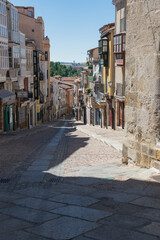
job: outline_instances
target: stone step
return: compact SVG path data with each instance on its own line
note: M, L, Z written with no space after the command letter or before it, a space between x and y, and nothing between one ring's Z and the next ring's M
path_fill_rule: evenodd
M160 161L154 161L153 166L154 168L160 171Z

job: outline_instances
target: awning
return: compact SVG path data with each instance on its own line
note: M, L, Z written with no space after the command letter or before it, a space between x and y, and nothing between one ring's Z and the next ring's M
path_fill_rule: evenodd
M7 90L3 89L1 89L0 92L0 99L2 99L3 103L9 103L10 104L15 102L16 96L15 94Z

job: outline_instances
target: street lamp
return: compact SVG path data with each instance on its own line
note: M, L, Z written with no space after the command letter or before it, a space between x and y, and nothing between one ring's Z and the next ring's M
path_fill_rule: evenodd
M112 85L112 81L109 81L108 84L109 87L113 86Z

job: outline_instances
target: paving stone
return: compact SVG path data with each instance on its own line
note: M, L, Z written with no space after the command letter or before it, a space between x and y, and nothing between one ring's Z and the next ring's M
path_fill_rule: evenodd
M8 218L10 219L7 219L3 221L0 222L0 233L7 233L17 230L23 229L29 227L33 226L31 224L24 221L13 218ZM0 234L0 238L1 240L1 236ZM7 238L4 240L8 240Z
M12 192L0 192L0 201L5 202L3 201L8 202L10 202L16 199L19 199L25 197L21 194L20 194Z
M159 195L160 191L160 184L158 183L159 184L152 182L151 183L150 182L146 188L145 188L141 194L141 195L150 197L155 198L160 198L160 193Z
M131 215L144 209L144 207L138 206L128 203L120 203L115 211L116 213L122 215L120 214L125 215Z
M66 193L81 195L85 196L85 195L89 196L90 195L94 192L95 192L95 189L91 187L80 186L80 185L78 186L73 184L69 184L61 183L62 184L54 185L53 184L52 189L58 192L65 193Z
M142 197L140 198L139 198L131 202L133 204L142 206L149 207L153 208L160 209L160 200L158 199L147 197Z
M35 223L39 223L56 218L59 216L51 213L50 213L38 210L27 208L16 206L14 207L4 209L0 209L0 212L10 216L18 218L31 222Z
M9 218L9 216L2 214L0 214L0 221L3 221Z
M32 234L22 231L17 231L13 232L9 232L11 233L6 232L6 233L0 235L0 239L3 240L47 240L46 238L42 238L39 236Z
M93 240L93 239L83 236L79 236L81 237L77 237L72 240Z
M150 223L150 220L142 218L136 217L136 216L120 215L116 214L112 216L111 216L100 221L99 223L103 224L107 224L107 225L109 224L113 226L117 226L125 229L126 228L131 228L140 227Z
M152 223L146 226L144 226L144 227L139 229L139 231L150 234L160 237L160 223L154 222L152 222Z
M99 226L98 224L89 222L84 220L77 219L68 217L61 217L61 218L50 221L47 222L39 226L33 227L35 228L29 228L28 227L27 232L31 232L37 234L41 236L50 238L51 239L60 240L64 240L71 239L82 234Z
M25 207L41 210L47 211L58 208L63 207L66 205L64 204L50 201L34 198L24 198L26 199L22 199L14 201L13 202L14 204L19 205Z
M98 221L98 220L112 215L111 213L103 211L92 209L76 206L68 206L60 208L51 211L52 213L64 215L72 217L74 217L87 220L90 221Z
M117 189L127 193L137 194L140 195L145 195L143 194L145 190L150 183L143 181L139 181L131 179L128 179L128 180L124 182L120 182L115 184L115 189Z
M136 216L137 216L149 219L155 221L160 221L160 210L156 209L147 208L134 214Z
M41 182L43 179L45 175L46 174L40 171L27 171L24 173L23 174L18 183L21 184L19 183L32 182Z
M52 197L56 195L57 195L59 194L52 189L45 189L40 187L36 188L31 188L33 187L29 188L28 188L16 191L17 193L21 193L22 194L30 197L41 198L46 199Z
M48 170L49 164L49 163L46 165L43 164L43 165L36 164L38 165L32 165L26 170L29 171L44 171Z
M84 185L88 186L94 184L100 183L104 181L100 179L98 179L94 178L96 179L90 178L86 180L86 178L72 178L68 179L70 178L66 179L66 182L69 182L73 184L81 185L84 186L82 185L86 186Z
M109 191L98 191L92 194L93 196L93 197L101 199L104 198L110 198L114 200L114 201L123 202L128 202L133 201L133 200L138 198L139 196L135 194L131 194L119 192Z
M3 208L7 208L12 206L12 204L3 202L0 202L0 209Z
M84 196L69 194L62 194L57 196L56 196L49 199L50 200L57 202L58 202L74 205L83 206L85 206L83 207L88 206L96 202L98 202L98 200L94 198Z
M135 213L144 209L143 207L134 205L129 203L127 203L117 202L112 199L106 199L102 200L88 207L91 208L99 210L108 211L113 213L130 215Z
M158 240L158 238L153 236L141 233L128 230L122 229L115 227L107 226L103 226L96 229L85 234L85 236L90 237L96 240L144 240Z

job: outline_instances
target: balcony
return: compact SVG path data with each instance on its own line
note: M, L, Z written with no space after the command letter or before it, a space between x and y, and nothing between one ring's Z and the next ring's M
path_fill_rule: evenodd
M126 39L126 35L124 32L123 34L119 34L114 36L114 46L115 62L116 66L120 66L121 67L125 66L125 53Z
M99 104L104 104L105 106L106 102L105 95L101 92L97 92L95 96L95 101Z
M45 61L40 61L40 71L41 79L39 80L43 81L47 81L48 78L47 73L47 62Z
M124 33L120 34L118 34L114 36L114 54L124 54L125 52L126 38L126 34Z
M116 95L120 97L126 96L125 95L125 89L124 84L120 83L117 83L116 86Z
M109 46L108 39L106 38L102 38L104 39L100 39L99 42L99 55L101 55L108 54L108 50Z
M103 84L99 82L95 82L95 93L97 94L99 92L104 93L104 84Z
M18 43L19 45L20 41L20 33L18 32L9 32L8 37L9 42L11 42Z

